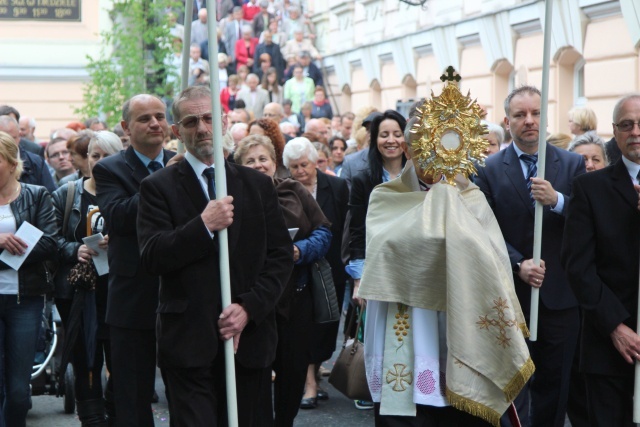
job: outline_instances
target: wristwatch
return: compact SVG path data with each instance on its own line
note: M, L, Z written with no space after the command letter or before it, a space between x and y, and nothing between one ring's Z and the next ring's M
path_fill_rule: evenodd
M513 268L514 273L519 273L521 266L521 262L519 262L515 264L514 269Z

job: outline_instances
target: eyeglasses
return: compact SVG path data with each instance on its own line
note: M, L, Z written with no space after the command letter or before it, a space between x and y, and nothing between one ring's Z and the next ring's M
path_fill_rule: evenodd
M56 159L60 157L66 157L70 155L70 151L65 150L53 154L48 157L51 159Z
M631 120L624 120L619 123L614 123L614 124L618 129L619 131L624 132L631 132L636 124L640 129L640 121L636 122L635 122Z
M212 124L212 113L205 113L201 115L190 115L186 116L176 124L184 126L183 127L187 128L193 128L197 126L201 119L205 124L210 125Z

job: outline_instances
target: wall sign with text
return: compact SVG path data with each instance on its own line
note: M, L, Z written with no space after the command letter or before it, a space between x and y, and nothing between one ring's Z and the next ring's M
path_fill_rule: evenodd
M0 20L6 20L57 21L81 21L81 0L0 0Z

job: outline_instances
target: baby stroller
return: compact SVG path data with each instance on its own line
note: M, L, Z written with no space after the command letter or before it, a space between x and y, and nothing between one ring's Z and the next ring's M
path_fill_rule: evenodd
M58 378L62 345L64 338L64 331L60 317L56 308L51 300L46 300L36 351L31 382L31 396L46 395L54 395L63 396L64 413L71 414L75 409L75 399L73 387L74 381L73 370L71 366L66 372L64 378Z

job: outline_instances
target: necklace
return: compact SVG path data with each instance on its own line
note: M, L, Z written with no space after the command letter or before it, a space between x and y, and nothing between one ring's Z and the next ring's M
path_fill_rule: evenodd
M3 204L5 205L10 204L14 199L15 201L16 196L19 192L21 187L22 186L18 183L16 190L8 197L6 203ZM5 218L1 218L0 216L0 220Z

